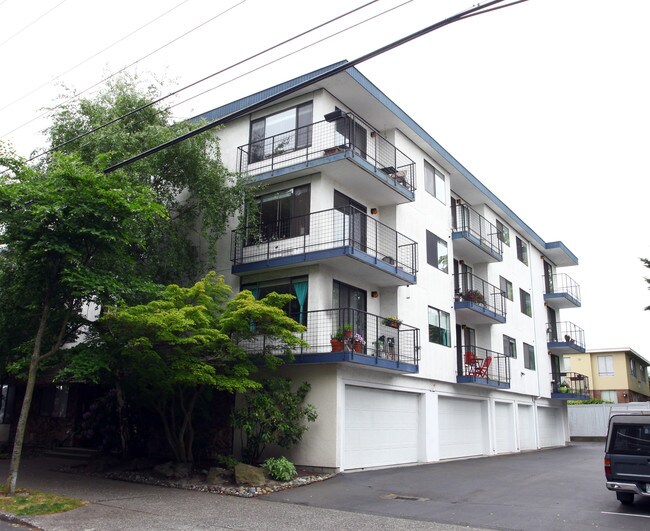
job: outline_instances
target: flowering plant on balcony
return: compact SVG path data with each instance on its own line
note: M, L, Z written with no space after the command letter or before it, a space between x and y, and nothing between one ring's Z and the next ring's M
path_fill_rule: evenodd
M402 323L403 322L396 317L392 316L389 316L384 318L383 323L385 325L394 328L399 328Z
M356 333L353 337L355 343L358 343L362 345L365 345L365 339L360 334Z
M485 304L485 299L483 294L481 291L474 289L471 289L462 294L462 296L465 300L479 304Z

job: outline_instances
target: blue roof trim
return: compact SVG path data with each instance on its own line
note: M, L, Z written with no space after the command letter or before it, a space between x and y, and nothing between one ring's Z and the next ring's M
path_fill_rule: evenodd
M245 97L194 117L190 119L192 121L205 120L209 122L218 120L235 112L260 102L278 93L291 88L303 82L307 81L342 65L348 62L344 60L311 72Z
M561 242L553 242L548 244L505 204L444 148L405 112L355 68L346 69L347 73L391 112L397 116L405 123L419 136L441 155L447 162L453 166L477 188L501 208L507 215L518 223L532 239L545 249L550 245L557 244L577 263L577 257Z

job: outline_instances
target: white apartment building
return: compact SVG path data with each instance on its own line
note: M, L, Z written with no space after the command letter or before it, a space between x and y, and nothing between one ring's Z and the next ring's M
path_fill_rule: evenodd
M299 465L345 470L507 453L564 445L569 440L565 398L577 396L558 392L561 354L586 351L582 329L560 317L560 312L580 306L579 286L558 269L578 264L577 257L561 242L545 242L519 217L354 67L322 79L322 75L345 63L338 63L208 112L202 116L212 121L237 112L218 133L224 165L264 185L260 198L260 219L249 227L233 227L232 235L221 241L216 268L235 290L250 289L259 298L272 291L293 293L297 298L287 310L308 328L303 337L309 345L281 370L296 382L309 381L312 387L308 400L319 412L300 445L283 454ZM250 349L274 348L262 336Z

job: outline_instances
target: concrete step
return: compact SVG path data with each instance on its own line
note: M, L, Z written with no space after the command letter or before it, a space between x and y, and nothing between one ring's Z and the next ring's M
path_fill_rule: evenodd
M45 455L51 457L63 457L71 459L88 460L97 454L97 450L85 448L75 447L55 447L45 452Z

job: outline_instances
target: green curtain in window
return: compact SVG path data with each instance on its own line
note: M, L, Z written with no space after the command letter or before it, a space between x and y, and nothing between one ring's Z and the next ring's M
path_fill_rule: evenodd
M299 304L299 317L298 321L302 324L305 324L305 320L303 314L304 304L306 301L308 289L308 281L299 281L293 283L293 287Z

